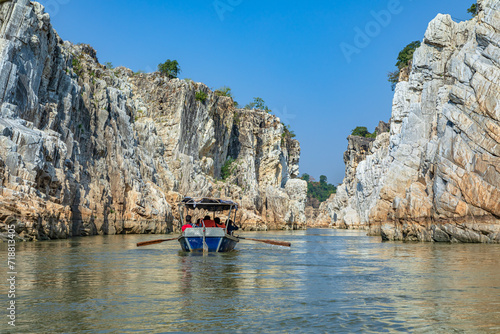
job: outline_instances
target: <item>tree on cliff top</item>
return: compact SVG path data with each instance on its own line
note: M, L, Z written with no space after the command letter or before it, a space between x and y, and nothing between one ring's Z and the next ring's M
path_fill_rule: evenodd
M317 208L319 207L320 203L325 201L334 193L336 193L337 189L334 185L328 183L328 178L324 175L320 175L320 181L318 182L312 177L308 174L303 174L301 178L306 181L308 185L307 202L308 205Z
M400 52L398 56L396 65L398 68L400 70L408 66L410 61L413 59L413 55L416 49L420 47L422 42L418 41L414 41L409 44Z
M215 91L215 93L217 96L221 96L233 98L232 92L230 87L224 86Z
M368 138L376 138L377 134L377 132L371 133L368 131L366 127L361 127L359 126L352 130L351 134L352 136L356 136Z
M177 78L178 75L181 71L179 64L176 60L171 60L169 58L166 62L158 65L158 69L161 74L165 75L170 79Z
M472 15L472 17L473 17L477 16L478 12L478 8L476 3L472 5L472 6L466 11Z
M391 84L392 91L394 90L396 85L399 81L399 77L400 71L404 68L408 66L413 57L415 50L421 46L421 41L414 41L409 44L398 54L396 66L398 68L394 71L388 73L388 80Z
M296 137L296 135L294 131L290 129L290 126L284 124L284 130L283 135L282 133L283 138L287 138L291 139Z
M265 102L262 98L258 97L255 97L253 102L250 103L245 106L245 109L257 109L265 111L269 113L272 111L266 106Z
M361 127L359 126L352 130L351 135L354 136L366 137L369 133L367 129L367 127Z

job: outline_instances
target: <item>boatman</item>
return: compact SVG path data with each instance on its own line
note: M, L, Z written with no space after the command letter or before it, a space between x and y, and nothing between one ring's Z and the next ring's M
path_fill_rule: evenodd
M227 233L230 235L232 235L234 231L240 230L239 229L239 227L230 219L228 219L227 224Z

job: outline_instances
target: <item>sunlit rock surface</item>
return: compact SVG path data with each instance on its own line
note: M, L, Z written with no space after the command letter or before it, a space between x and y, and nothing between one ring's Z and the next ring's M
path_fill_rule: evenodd
M456 24L449 15L439 15L430 23L421 46L415 53L408 81L397 84L393 105L390 133L378 136L368 152L360 146L352 150L350 141L346 162L346 177L336 196L331 202L330 215L335 226L351 228L367 228L374 234L380 234L386 240L500 243L500 1L484 0L478 3L480 10L477 18Z
M86 45L75 45L61 40L51 25L49 16L39 3L23 0L0 3L0 231L5 231L7 225L15 224L17 233L24 239L48 239L101 234L138 233L163 233L171 231L177 226L179 218L177 203L183 196L212 196L230 198L242 204L237 216L245 229L302 229L305 225L305 207L307 186L305 181L297 180L300 146L298 141L286 137L283 125L278 118L265 112L235 109L231 98L219 96L203 84L176 79L170 80L157 74L139 74L124 68L108 69L99 64L95 50ZM230 167L231 174L225 181L221 181L221 169L229 157L236 159ZM194 97L197 92L207 93L207 99L201 102Z

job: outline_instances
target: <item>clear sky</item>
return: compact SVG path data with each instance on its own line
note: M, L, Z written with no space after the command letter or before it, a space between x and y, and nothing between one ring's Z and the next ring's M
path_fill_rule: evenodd
M256 97L262 97L273 111L294 130L301 145L301 173L308 173L317 179L322 175L327 175L329 183L340 184L344 175L343 153L347 146L346 138L356 126L366 126L372 132L380 120L388 121L390 117L393 93L387 80L387 72L393 70L399 51L411 41L422 40L429 21L439 13L447 13L457 20L469 19L470 15L466 12L474 0L360 0L356 1L230 0L41 0L52 18L53 25L63 39L76 43L88 43L96 49L101 63L111 62L116 66L125 66L134 70L154 71L159 63L169 59L178 59L182 70L179 78L190 78L216 88L226 85L232 88L236 100L243 106Z

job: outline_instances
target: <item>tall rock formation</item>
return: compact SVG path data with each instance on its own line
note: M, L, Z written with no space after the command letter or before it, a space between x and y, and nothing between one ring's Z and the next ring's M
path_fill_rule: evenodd
M51 25L49 17L41 4L25 0L16 0L0 3L0 232L5 231L7 225L15 224L17 233L25 239L65 238L69 236L128 233L165 233L174 229L179 219L177 203L184 195L227 197L242 203L238 216L246 229L263 229L302 228L305 224L306 182L297 179L300 147L297 141L287 137L283 125L277 117L260 111L235 109L231 98L220 96L201 83L167 78L158 74L137 74L125 68L109 69L99 64L95 50L86 45L75 45L61 40ZM230 157L236 161L229 167L231 173L225 181L221 180L221 170ZM195 98L198 92L206 93L207 99Z
M347 161L347 175L335 198L331 202L329 212L335 224L346 227L364 227L388 240L408 240L458 242L500 242L500 12L500 0L479 0L479 15L468 22L455 23L449 15L439 15L430 23L421 47L415 52L408 81L397 84L393 105L390 134L379 135L368 151L356 148L346 155L355 159ZM363 154L363 161L357 162Z

